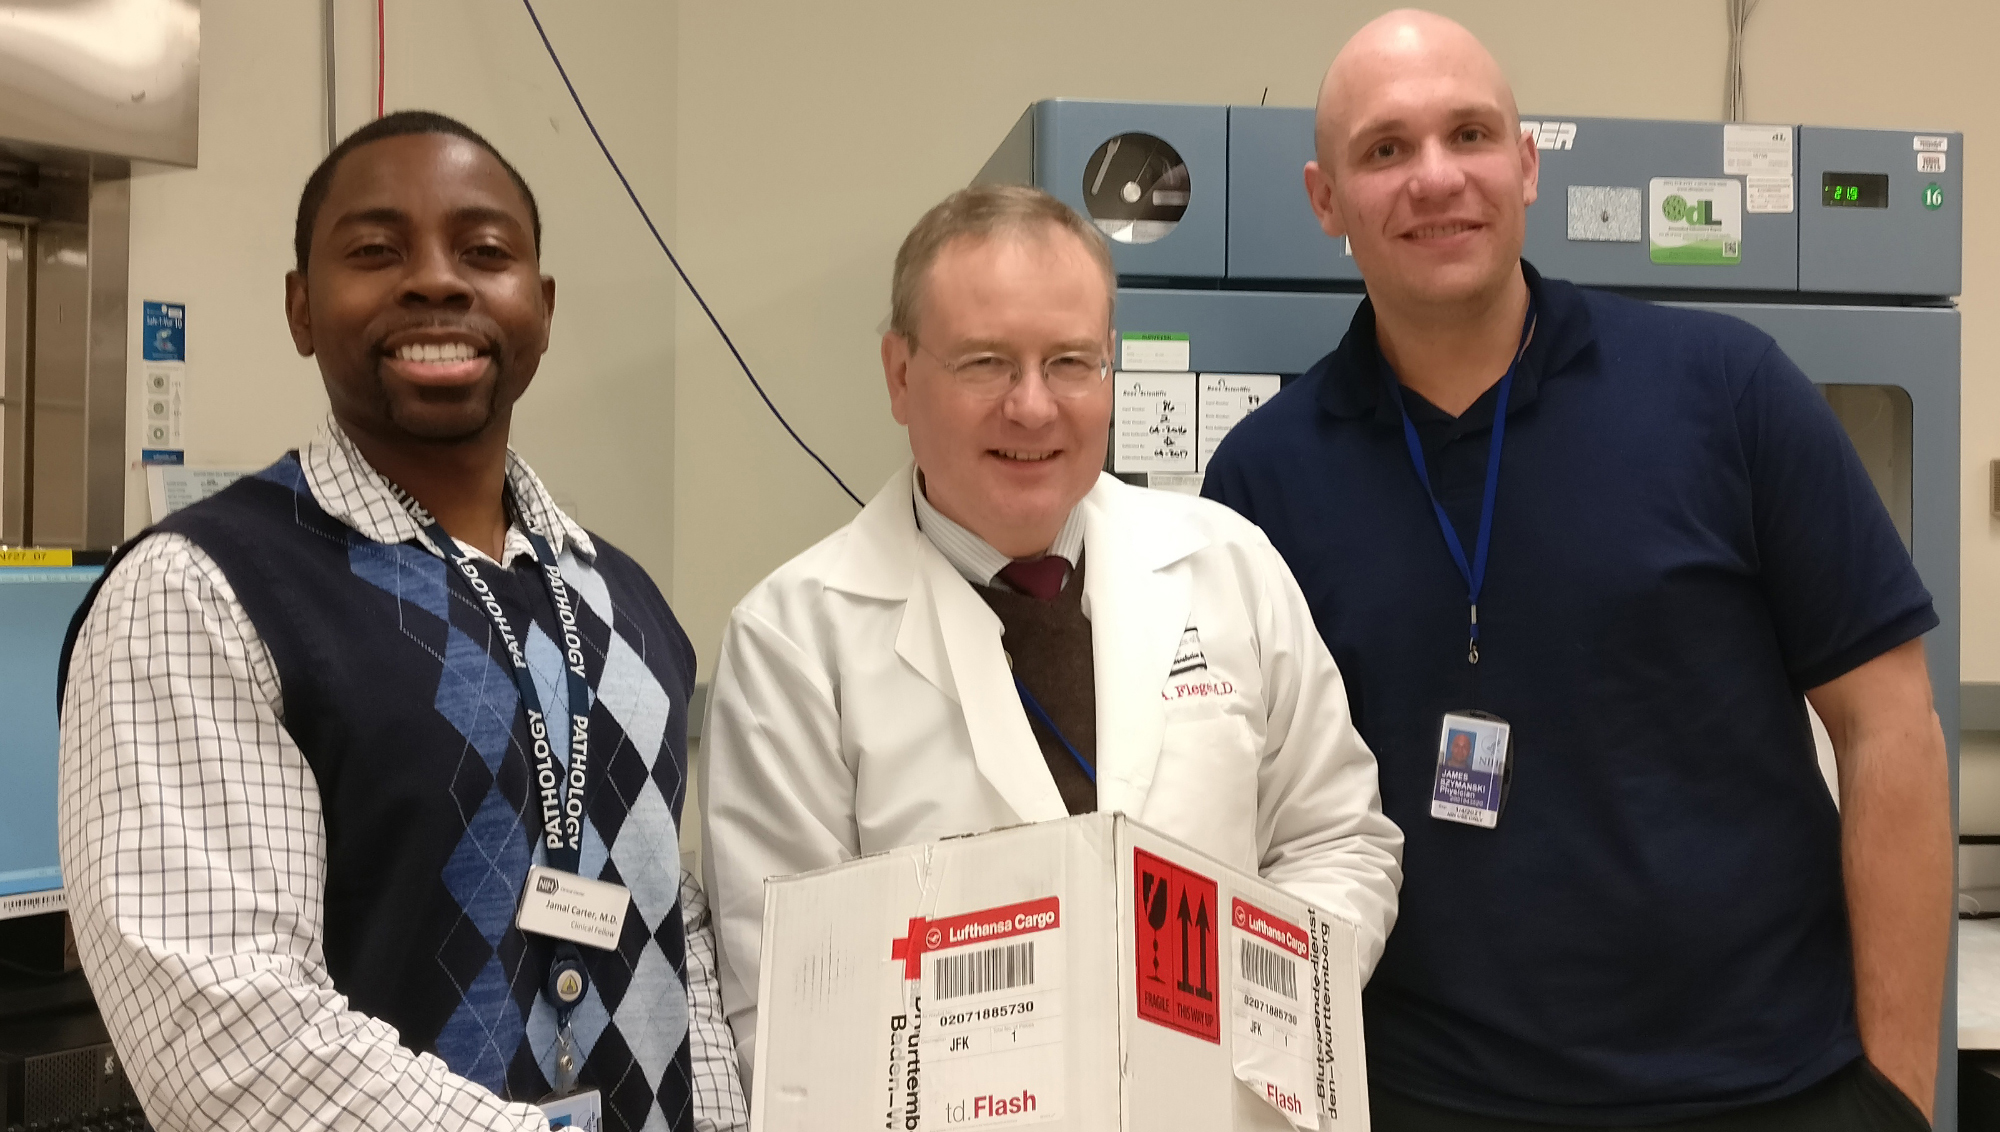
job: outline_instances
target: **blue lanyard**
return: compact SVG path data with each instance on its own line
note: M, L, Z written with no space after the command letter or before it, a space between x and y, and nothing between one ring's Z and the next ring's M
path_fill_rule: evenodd
M527 718L532 748L532 768L540 796L541 835L550 867L575 874L580 866L581 834L588 783L588 719L591 703L574 607L550 542L537 531L527 532L561 627L570 715L570 757L566 776L554 758L546 716L521 643L505 613L471 559L435 520L425 516L419 518L429 539L446 555L504 642Z
M1447 547L1468 588L1469 622L1468 663L1475 665L1479 662L1479 634L1478 605L1486 572L1508 408L1514 376L1527 347L1536 320L1532 299L1524 319L1519 346L1499 386L1474 553L1470 563L1452 522L1434 492L1418 434L1402 396L1401 387L1393 372L1386 377L1401 417L1406 445L1416 472L1432 506Z
M1017 674L1014 678L1018 693L1025 708L1057 739L1073 758L1094 788L1096 778L1094 768L1060 730L1050 716L1034 697Z

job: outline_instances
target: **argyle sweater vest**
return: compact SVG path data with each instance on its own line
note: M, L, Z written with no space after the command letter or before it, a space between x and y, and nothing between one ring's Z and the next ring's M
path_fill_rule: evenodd
M541 992L554 944L513 926L526 872L544 859L526 718L503 642L450 565L416 541L387 546L359 534L319 508L294 454L152 527L186 536L218 564L270 652L281 684L283 722L317 779L325 832L324 953L333 984L356 1009L394 1025L405 1047L438 1056L454 1071L512 1100L534 1102L551 1090L557 1019ZM591 986L571 1019L584 1059L579 1082L604 1090L606 1129L693 1127L677 825L685 788L686 705L695 670L691 645L652 581L630 558L594 536L594 564L564 553L560 564L572 591L593 703L588 724L591 762L581 873L629 887L633 897L616 951L583 948ZM560 629L537 567L525 562L513 570L479 565L523 644L562 761L567 761L567 697Z

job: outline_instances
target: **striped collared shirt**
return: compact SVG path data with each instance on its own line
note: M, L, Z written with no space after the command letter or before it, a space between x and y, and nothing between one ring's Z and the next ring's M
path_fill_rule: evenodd
M926 498L921 470L912 467L913 491L917 526L960 575L977 586L992 586L997 575L1013 561L976 534L943 514ZM1072 569L1080 559L1084 546L1084 525L1080 510L1074 507L1046 553L1064 558Z

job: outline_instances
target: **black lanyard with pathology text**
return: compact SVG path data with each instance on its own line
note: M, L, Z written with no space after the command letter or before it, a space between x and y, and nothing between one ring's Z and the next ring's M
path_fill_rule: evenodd
M550 742L548 721L521 642L507 616L472 559L434 519L423 520L425 533L450 561L503 641L527 717L535 782L540 795L542 839L550 866L574 874L580 866L581 836L589 779L588 728L591 694L584 672L581 639L570 595L551 545L538 531L527 532L561 627L570 717L570 752L567 774L557 765Z
M426 535L448 559L503 641L527 718L532 768L540 798L543 843L550 868L575 875L580 867L582 830L589 783L588 726L591 698L574 606L551 543L540 533L524 526L561 628L570 716L570 752L567 774L557 765L550 742L548 721L520 638L473 560L432 517L412 507ZM568 1026L570 1015L588 990L589 979L580 951L573 942L557 944L543 992L557 1012L559 1031L556 1090L559 1095L572 1090L580 1062Z

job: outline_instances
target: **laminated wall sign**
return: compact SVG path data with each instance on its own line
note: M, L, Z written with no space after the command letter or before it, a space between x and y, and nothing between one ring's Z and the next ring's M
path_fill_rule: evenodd
M767 886L752 1127L768 1131L827 1128L1112 1130L1365 1130L1368 1125L1356 936L1352 926L1117 814L1094 814L888 851L809 875L774 880Z

